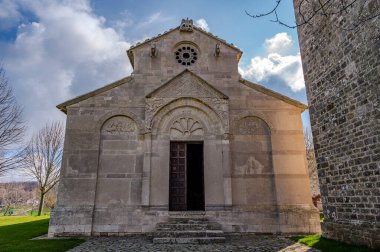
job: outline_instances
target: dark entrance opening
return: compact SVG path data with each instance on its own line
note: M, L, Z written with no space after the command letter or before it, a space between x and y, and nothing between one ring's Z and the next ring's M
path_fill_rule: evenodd
M169 210L172 211L200 211L204 210L204 186L203 163L203 143L198 143L192 142L188 143L182 142L170 142L170 166L169 189Z
M203 144L198 144L188 143L187 146L187 210L204 210L204 188L203 167Z

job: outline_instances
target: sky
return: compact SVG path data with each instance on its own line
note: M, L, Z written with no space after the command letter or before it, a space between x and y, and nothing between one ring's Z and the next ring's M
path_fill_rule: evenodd
M244 13L258 14L268 12L275 4L276 0L207 1L141 0L142 1L119 0L0 0L0 61L6 72L7 77L14 91L16 98L24 110L24 117L28 127L27 136L37 131L47 122L55 120L65 120L65 115L57 109L56 105L72 98L100 87L129 75L133 71L125 52L131 45L178 26L182 18L188 17L194 20L195 25L235 45L244 52L239 64L239 70L242 77L307 104L296 29L291 29L272 22L273 16L253 19ZM283 0L279 9L279 18L289 24L295 24L292 0ZM303 115L303 124L309 126L309 116L306 111Z

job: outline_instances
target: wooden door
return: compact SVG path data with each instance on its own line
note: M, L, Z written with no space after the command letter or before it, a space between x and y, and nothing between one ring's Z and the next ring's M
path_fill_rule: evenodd
M169 211L187 211L186 188L186 143L176 142L170 142L170 173L169 182L170 186L169 187Z

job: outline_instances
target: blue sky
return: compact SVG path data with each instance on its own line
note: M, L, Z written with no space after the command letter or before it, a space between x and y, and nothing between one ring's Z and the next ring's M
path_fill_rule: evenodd
M179 25L182 18L190 17L199 26L237 46L244 52L239 66L240 72L244 78L255 82L307 104L300 60L296 29L290 29L270 21L274 17L266 17L259 19L252 19L245 14L245 10L253 14L266 12L274 6L276 0L210 1L169 1L93 0L0 0L0 58L20 104L24 107L24 115L29 127L29 133L36 131L46 122L57 119L64 120L65 116L55 108L57 104L121 78L130 74L132 70L125 52L130 45ZM291 24L295 23L291 0L283 0L279 10L280 19ZM308 113L303 113L304 124L308 125Z

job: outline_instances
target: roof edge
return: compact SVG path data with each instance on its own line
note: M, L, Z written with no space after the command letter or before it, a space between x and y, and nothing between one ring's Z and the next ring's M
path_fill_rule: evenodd
M147 39L142 42L138 42L137 44L130 46L130 48L126 51L129 59L132 65L133 68L134 66L134 62L132 50L151 42L168 34L172 32L180 29L180 26L177 26L177 27L169 29L169 30L157 35ZM192 28L216 40L233 49L239 52L239 61L243 53L240 49L233 44L232 43L228 43L226 40L222 39L217 36L198 27L194 26Z
M180 30L180 26L177 26L177 27L169 29L169 30L162 33L147 39L142 42L138 42L137 44L131 46L127 51L134 49L153 41L154 40L166 35L176 30ZM240 53L244 53L241 50L232 43L228 43L226 40L222 39L215 35L200 28L196 26L193 26L193 30L194 29L208 36L221 42L227 46L232 48L240 52Z
M215 35L202 29L198 27L194 26L193 28L198 31L199 31L204 34L210 37L219 41L229 47L233 49L234 49L242 54L244 52L241 50L232 43L228 43L226 40L222 39Z
M240 77L239 82L245 85L258 91L276 98L281 100L289 104L299 108L303 111L302 112L309 108L308 106L298 101L281 94L267 88L261 85L254 83Z
M99 88L92 91L76 97L67 101L64 102L56 106L56 107L64 113L67 114L67 106L69 106L75 104L92 97L96 95L104 92L121 85L127 83L133 79L132 76L127 76L129 77L126 77L111 83Z

